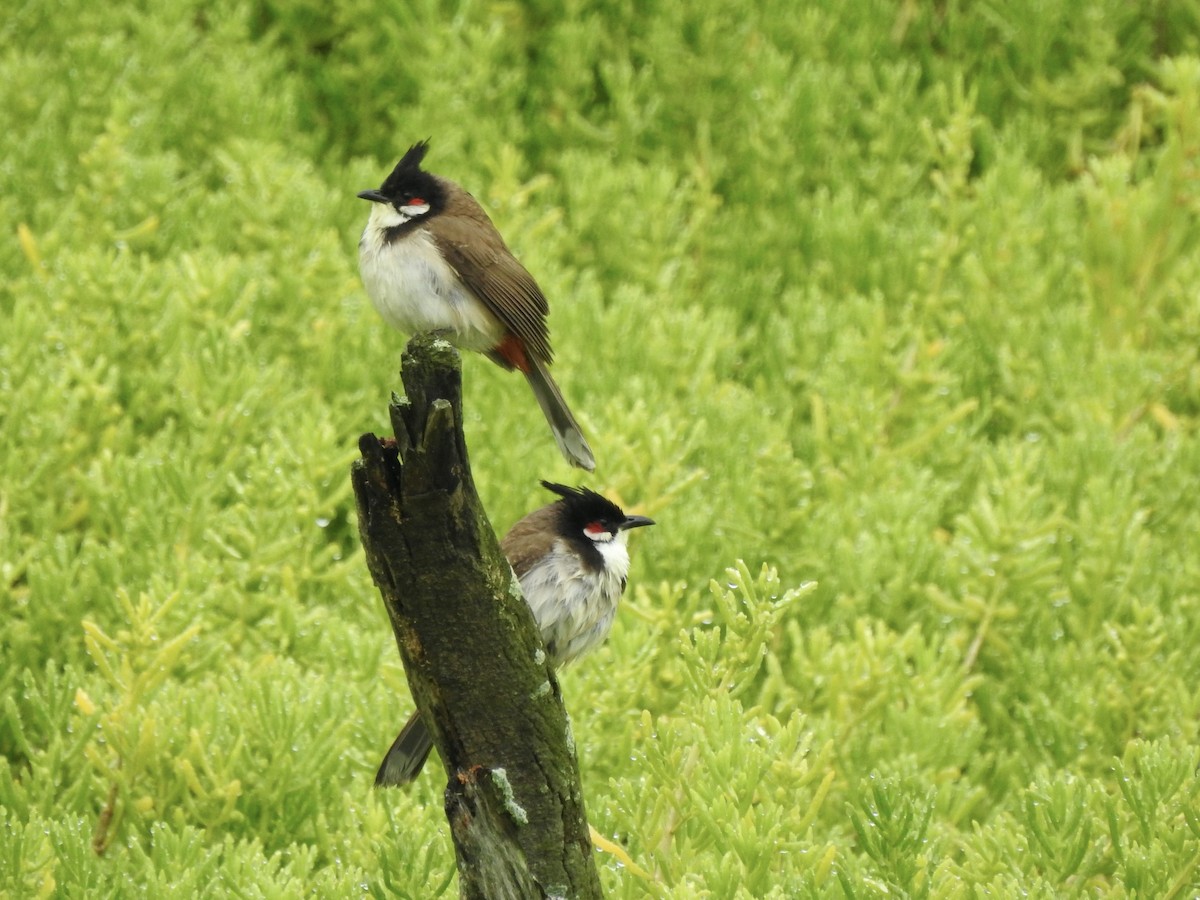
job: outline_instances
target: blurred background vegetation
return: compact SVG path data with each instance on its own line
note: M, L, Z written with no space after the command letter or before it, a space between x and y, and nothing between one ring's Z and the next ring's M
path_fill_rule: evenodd
M641 872L599 858L612 896L1192 896L1199 887L1200 447L1200 2L622 2L16 2L0 23L0 430L0 896L433 896L455 890L436 773L406 792L373 793L370 777L410 705L387 620L361 560L348 473L360 432L383 432L404 338L378 321L357 280L355 244L367 211L354 193L377 184L411 142L432 138L428 167L473 191L550 298L558 378L590 436L600 467L586 483L661 524L635 539L631 589L608 646L563 675L593 825L626 848ZM471 461L498 529L546 500L537 479L572 480L523 385L477 357L464 361Z

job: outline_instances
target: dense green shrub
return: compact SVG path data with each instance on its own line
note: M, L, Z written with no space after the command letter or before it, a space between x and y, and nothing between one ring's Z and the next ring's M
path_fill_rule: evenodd
M1200 654L1200 359L1200 3L780 3L485 2L84 4L19 3L0 23L0 221L0 424L8 445L0 468L0 896L433 896L455 889L436 775L405 792L373 793L370 775L410 705L388 625L360 555L348 471L360 432L382 431L404 339L377 321L356 278L355 243L366 213L354 192L377 185L405 146L431 136L430 166L472 189L550 297L559 376L601 463L592 484L661 524L635 539L632 587L609 644L563 676L594 826L627 849L639 870L600 857L612 896L1191 896L1200 886ZM469 437L477 482L500 529L545 500L538 478L570 479L523 387L484 361L464 363Z

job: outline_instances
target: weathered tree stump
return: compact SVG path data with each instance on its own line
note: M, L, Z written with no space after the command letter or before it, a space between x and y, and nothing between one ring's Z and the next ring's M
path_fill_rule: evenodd
M360 439L361 458L351 467L360 531L369 569L387 608L413 696L429 728L448 774L445 805L455 846L462 898L601 897L587 825L574 747L558 684L543 652L535 623L474 488L462 427L460 358L451 344L428 334L411 339L401 362L405 398L394 397L390 409L395 443L367 434ZM394 713L399 726L405 713L399 701Z

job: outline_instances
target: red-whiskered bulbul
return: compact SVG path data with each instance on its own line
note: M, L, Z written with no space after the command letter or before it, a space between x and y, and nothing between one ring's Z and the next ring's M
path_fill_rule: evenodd
M419 168L429 146L421 141L408 150L379 189L361 191L357 196L374 203L359 245L360 273L373 304L387 323L407 333L440 332L459 348L480 352L506 369L518 369L525 375L565 457L571 464L590 471L596 466L589 445L548 370L552 357L546 320L549 306L537 283L510 251L480 204L459 185Z
M542 481L542 485L562 498L525 516L512 527L500 544L514 571L540 631L551 665L557 669L589 653L607 638L626 583L630 560L626 543L629 529L655 524L649 517L626 515L617 505L594 491ZM406 785L418 775L432 748L432 736L417 712L412 715L389 750L376 775L375 786Z

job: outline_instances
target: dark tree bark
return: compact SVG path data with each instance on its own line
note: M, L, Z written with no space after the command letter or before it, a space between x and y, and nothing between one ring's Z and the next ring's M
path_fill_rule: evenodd
M396 443L365 434L360 440L361 459L351 467L360 531L368 565L388 611L413 696L431 732L449 778L444 799L459 868L462 898L601 897L569 726L554 672L548 666L532 616L474 489L462 428L459 354L445 341L423 334L410 340L401 363L406 398L394 398L390 410ZM404 710L398 701L395 713L397 727L403 722Z

